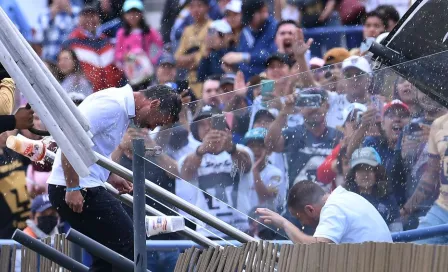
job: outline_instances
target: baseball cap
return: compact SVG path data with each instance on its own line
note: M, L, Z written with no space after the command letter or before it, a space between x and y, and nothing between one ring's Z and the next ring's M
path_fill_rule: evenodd
M39 212L40 213L50 208L52 208L52 204L50 202L48 194L42 194L44 195L39 195L35 197L32 201L31 206L31 212L34 213L35 213Z
M138 9L136 10L142 11L144 10L144 6L142 2L143 1L137 0L126 0L123 5L123 12L125 12L125 13L133 9Z
M287 54L276 52L269 56L266 62L266 67L268 67L271 61L277 60L281 62L290 66L289 56Z
M317 57L313 57L313 59L312 57L309 63L310 67L317 67L319 68L324 66L325 65L325 61L322 59Z
M275 120L276 116L275 115L272 111L272 109L269 110L265 109L259 109L254 116L254 124L258 119L259 118L265 116L272 119L273 120Z
M346 59L350 57L350 54L348 50L344 48L340 47L336 47L338 48L333 48L326 52L323 58L325 65L330 65L342 62Z
M225 33L223 34L228 34L232 33L232 31L231 27L227 21L223 20L215 20L210 24L210 28L213 29L214 29L218 32Z
M235 74L226 74L222 75L222 76L220 80L220 86L227 84L231 84L233 85L235 81Z
M372 73L372 69L369 63L364 57L356 56L351 56L343 61L342 66L342 71L344 71L349 68L356 68L366 73Z
M222 114L222 111L215 107L208 105L204 105L206 106L203 106L195 117L194 116L193 122L195 122L204 119L209 118L213 116L218 114Z
M243 144L247 144L250 141L264 141L268 131L264 128L253 128L246 133L242 140Z
M366 164L375 167L381 164L383 162L382 161L379 154L378 153L374 148L370 147L363 147L365 148L360 148L354 151L350 163L350 167L353 168L358 165L361 164Z
M160 58L158 64L158 65L167 64L174 65L172 66L176 65L176 62L174 57L170 54L163 54Z
M394 107L400 107L407 111L408 112L410 112L410 110L408 106L400 100L396 99L388 103L383 107L383 116L386 115L388 111Z
M344 124L351 115L357 110L361 112L363 112L367 111L367 107L365 105L358 103L354 102L356 103L351 103L348 107L344 109L342 113L343 117Z
M231 0L225 7L225 11L231 11L237 13L241 13L242 1L236 0Z

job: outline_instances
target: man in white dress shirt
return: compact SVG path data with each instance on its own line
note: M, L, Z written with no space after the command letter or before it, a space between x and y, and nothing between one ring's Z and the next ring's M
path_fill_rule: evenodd
M279 228L283 228L290 239L295 243L309 244L319 242L334 243L338 244L343 243L384 242L392 242L392 238L388 227L384 220L374 206L361 196L355 193L347 191L343 187L339 186L330 194L326 194L322 188L316 183L309 181L302 181L297 183L290 189L287 204L291 214L299 219L302 224L317 228L314 235L310 236L304 233L287 220L275 212L262 208L257 209L257 213L261 215L260 218L264 223L271 224Z
M64 219L75 229L122 255L133 260L133 226L132 221L123 208L120 202L107 192L104 186L104 182L108 182L112 185L121 193L128 193L132 191L132 184L96 164L90 167L90 175L84 178L80 178L62 152L58 150L53 166L52 172L48 180L50 201ZM116 151L128 127L132 121L135 125L151 129L177 121L182 105L180 97L172 88L164 85L159 85L134 93L131 86L127 85L121 88L111 88L97 92L87 97L78 108L89 122L94 144L93 150L116 161L119 159ZM91 271L114 271L113 267L102 259L94 258Z

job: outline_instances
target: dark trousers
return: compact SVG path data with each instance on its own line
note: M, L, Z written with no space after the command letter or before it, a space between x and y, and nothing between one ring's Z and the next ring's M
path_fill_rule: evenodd
M68 206L65 201L65 187L50 184L48 188L49 197L52 205L56 208L58 212L73 228L98 242L112 250L131 260L134 258L133 241L133 224L131 219L122 207L121 203L110 194L102 187L89 188L85 194L83 191L84 197L83 213L74 213ZM90 271L117 271L108 263L103 260L93 256L93 262Z

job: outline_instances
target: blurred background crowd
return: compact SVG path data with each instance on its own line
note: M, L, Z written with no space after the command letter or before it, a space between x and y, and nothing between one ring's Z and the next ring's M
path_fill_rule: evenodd
M157 128L155 132L130 126L119 148L122 154L119 164L132 169L132 138L145 137L147 147L162 146L161 156L147 156L146 178L249 234L264 239L285 239L285 234L256 223L255 207L266 207L279 212L300 227L300 223L291 216L285 206L289 189L298 182L305 180L315 181L329 192L339 186L362 195L377 208L392 232L443 223L440 214L448 219L448 201L438 180L446 178L446 170L430 166L441 163L431 155L437 155L437 133L447 117L447 110L390 70L375 72L368 54L361 54L359 47L363 38L374 38L380 41L392 30L411 4L409 0L171 0L157 2L152 0L47 0L31 5L25 0L0 0L0 5L40 56L77 105L91 93L128 84L137 90L158 84L168 84L182 96L184 105L179 123L172 127ZM32 163L5 147L5 139L12 133L20 133L31 139L40 139L27 131L3 133L0 137L0 212L0 239L10 239L15 228L26 229L28 234L39 238L63 231L67 227L48 202L46 181L51 171L51 163ZM169 271L175 264L179 251L148 251L148 263L152 271ZM197 226L190 221L186 224L214 240L227 237L198 221ZM172 210L148 198L147 203L167 214L174 214ZM183 239L175 233L151 237L159 240ZM16 106L24 105L27 99L16 93ZM36 115L34 127L45 128ZM424 242L443 243L447 241L440 238ZM313 234L314 228L304 228L305 233Z

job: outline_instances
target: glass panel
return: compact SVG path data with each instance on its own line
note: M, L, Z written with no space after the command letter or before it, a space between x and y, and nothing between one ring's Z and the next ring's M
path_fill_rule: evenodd
M435 71L429 71L431 81L424 73L430 63L445 57L448 53L444 52L402 64L373 71L371 61L367 58L351 58L343 64L338 64L303 73L284 76L284 71L273 69L266 72L267 79L249 86L217 96L205 97L186 106L183 118L177 126L151 133L147 139L146 147L157 147L155 151L147 153L147 159L166 175L176 178L176 194L224 221L252 235L266 239L284 237L285 233L273 226L260 225L255 209L259 207L265 207L278 212L302 228L298 221L287 210L287 196L296 183L306 180L317 182L327 193L341 185L348 190L361 194L376 207L392 231L417 228L419 216L424 215L432 204L431 199L417 203L415 213L403 221L398 211L408 202L424 172L428 159L427 145L429 128L434 119L447 111L418 89L415 84L434 98L444 81L441 77L434 80ZM355 159L361 147L373 147L378 156L365 158L361 163ZM409 76L415 85L400 77L396 71ZM311 225L305 232L312 235L315 225ZM363 170L372 171L373 175L360 175ZM207 226L205 228L220 236L225 237ZM198 230L205 235L210 236L209 232ZM158 151L163 154L156 156ZM401 99L403 103L394 100Z

